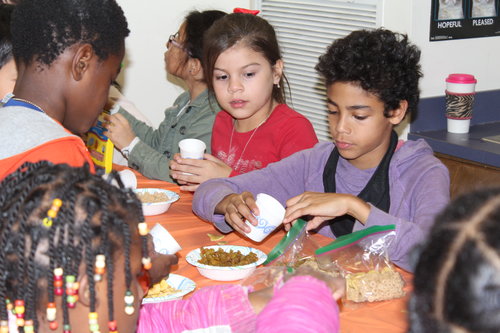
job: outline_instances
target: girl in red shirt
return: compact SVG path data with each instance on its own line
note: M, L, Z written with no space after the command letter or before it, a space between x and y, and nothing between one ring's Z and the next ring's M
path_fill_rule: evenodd
M171 175L181 185L181 189L194 191L200 183L212 178L228 177L263 168L270 163L278 161L300 150L310 148L318 142L315 132L309 120L285 104L283 63L274 28L263 18L245 13L233 13L217 21L206 33L204 54L205 72L209 89L216 97L223 110L217 114L213 129L211 147L213 155L205 154L203 160L183 159L178 153L170 163Z

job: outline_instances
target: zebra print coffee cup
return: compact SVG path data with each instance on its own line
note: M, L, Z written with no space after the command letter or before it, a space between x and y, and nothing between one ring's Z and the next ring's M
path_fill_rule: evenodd
M473 75L465 74L450 74L446 79L446 113L448 128L448 132L455 133L468 133L472 116L474 98L475 94L475 86L477 81Z

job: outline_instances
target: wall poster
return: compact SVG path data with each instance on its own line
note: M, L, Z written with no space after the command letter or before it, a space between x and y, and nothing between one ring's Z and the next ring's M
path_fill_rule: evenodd
M500 36L500 18L498 17L499 5L500 0L432 0L431 18L430 27L430 41L435 41L470 38Z

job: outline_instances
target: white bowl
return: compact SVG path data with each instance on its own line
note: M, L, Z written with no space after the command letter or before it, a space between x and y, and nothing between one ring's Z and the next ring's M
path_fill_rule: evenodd
M161 192L167 195L169 199L167 201L150 203L142 203L142 208L144 216L158 215L163 213L167 211L171 204L179 199L179 194L172 191L156 188L143 188L139 189L134 190L136 194L143 193L150 193L152 194L157 192Z
M200 254L201 250L200 248L193 250L186 255L186 261L192 265L197 267L201 275L213 280L222 281L230 281L239 280L247 277L254 271L257 266L261 264L267 259L267 255L263 252L257 249L244 246L224 245L206 246L203 248L207 248L217 250L221 247L225 252L234 251L240 251L244 256L252 252L256 253L258 260L254 263L246 265L226 267L207 265L198 262L201 258Z

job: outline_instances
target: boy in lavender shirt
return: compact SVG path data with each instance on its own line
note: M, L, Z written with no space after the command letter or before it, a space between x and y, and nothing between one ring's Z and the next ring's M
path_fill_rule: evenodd
M237 231L243 234L251 230L244 222L247 218L252 224L257 225L256 219L251 213L260 214L253 197L262 191L274 197L287 206L284 224L287 230L293 221L302 216L309 216L308 228L330 237L338 237L370 226L395 224L397 239L388 250L391 260L404 269L410 269L408 253L411 248L425 239L433 223L434 216L449 202L449 174L445 166L433 155L433 151L424 140L400 142L393 128L403 120L407 113L416 110L419 98L418 81L422 75L420 69L420 52L416 46L410 44L406 36L383 29L356 31L344 38L334 41L325 54L320 57L316 68L325 78L327 90L327 109L333 143L322 142L310 149L302 151L260 170L231 178L210 180L199 187L194 196L193 209L198 216L213 222L221 232Z

